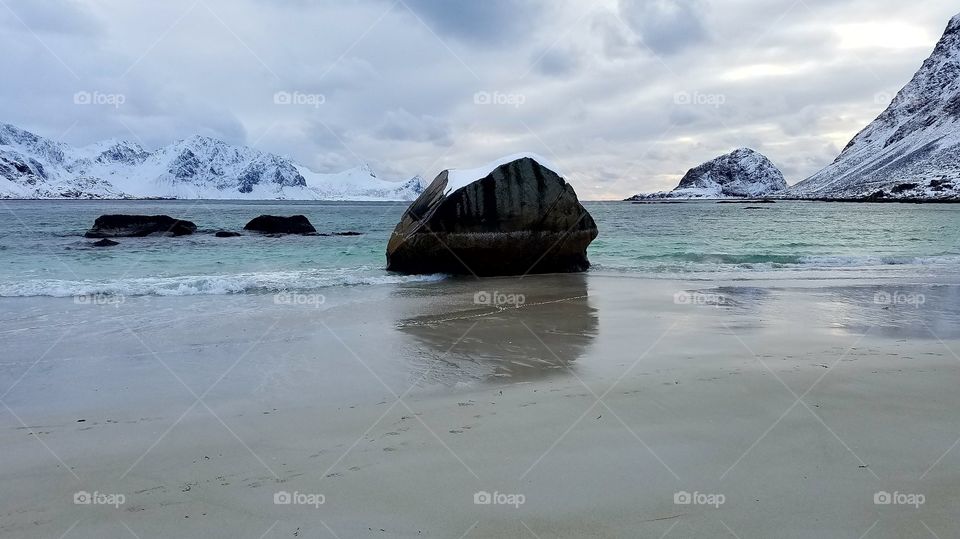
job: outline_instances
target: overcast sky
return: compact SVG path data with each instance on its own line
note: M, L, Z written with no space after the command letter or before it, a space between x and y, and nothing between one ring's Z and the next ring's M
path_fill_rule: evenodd
M432 177L445 167L473 167L507 154L530 150L553 160L584 199L607 199L674 187L687 168L744 145L766 154L794 184L832 161L851 137L883 110L928 55L957 9L956 0L423 0L0 0L0 62L4 75L0 90L0 120L70 144L84 145L110 137L136 140L149 149L198 133L288 156L316 170L333 173L368 161L382 178Z

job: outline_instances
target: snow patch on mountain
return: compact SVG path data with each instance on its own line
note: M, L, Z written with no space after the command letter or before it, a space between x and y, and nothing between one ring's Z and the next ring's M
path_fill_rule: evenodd
M49 140L8 124L0 124L0 198L88 198L265 199L312 200L414 200L427 185L419 176L404 182L383 181L366 165L335 174L320 174L282 157L250 148L232 145L212 137L193 136L151 152L132 142L120 140L106 140L79 149Z

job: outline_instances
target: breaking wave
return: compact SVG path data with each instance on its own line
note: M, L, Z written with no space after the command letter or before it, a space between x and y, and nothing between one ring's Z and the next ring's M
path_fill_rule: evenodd
M35 279L12 283L0 283L0 297L26 297L39 296L62 297L104 295L131 296L179 296L232 294L294 290L301 291L337 286L355 286L440 281L448 276L440 274L428 275L358 275L352 270L328 271L298 271L249 273L222 275L128 278L112 280L71 280Z

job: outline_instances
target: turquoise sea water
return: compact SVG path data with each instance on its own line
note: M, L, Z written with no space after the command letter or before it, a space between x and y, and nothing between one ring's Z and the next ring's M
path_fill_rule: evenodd
M69 296L81 294L170 295L217 294L311 289L421 280L441 280L445 276L401 276L384 271L386 240L408 203L184 201L0 201L0 296ZM791 279L905 277L922 280L960 278L960 205L849 204L800 202L769 204L720 204L713 202L674 204L633 204L617 202L586 202L601 232L589 250L592 272L689 279ZM82 235L98 215L109 213L165 214L194 221L200 229L197 235L178 238L120 238L121 246L95 249ZM264 213L283 215L305 214L320 232L358 231L363 236L270 238L254 235L218 239L211 234L217 230L240 230L249 219Z

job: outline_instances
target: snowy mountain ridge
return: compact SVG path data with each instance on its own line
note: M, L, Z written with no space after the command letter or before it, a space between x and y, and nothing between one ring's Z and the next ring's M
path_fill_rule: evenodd
M133 142L113 139L78 148L44 138L9 124L0 124L0 198L78 198L87 199L110 198L265 199L313 200L414 200L427 184L419 176L404 182L381 181L367 164L336 174L320 174L282 157L247 147L235 146L214 138L195 135L150 152Z
M933 52L910 81L894 98L887 109L852 139L833 163L790 189L790 196L799 198L948 199L956 199L960 193L960 80L960 14L953 17Z

